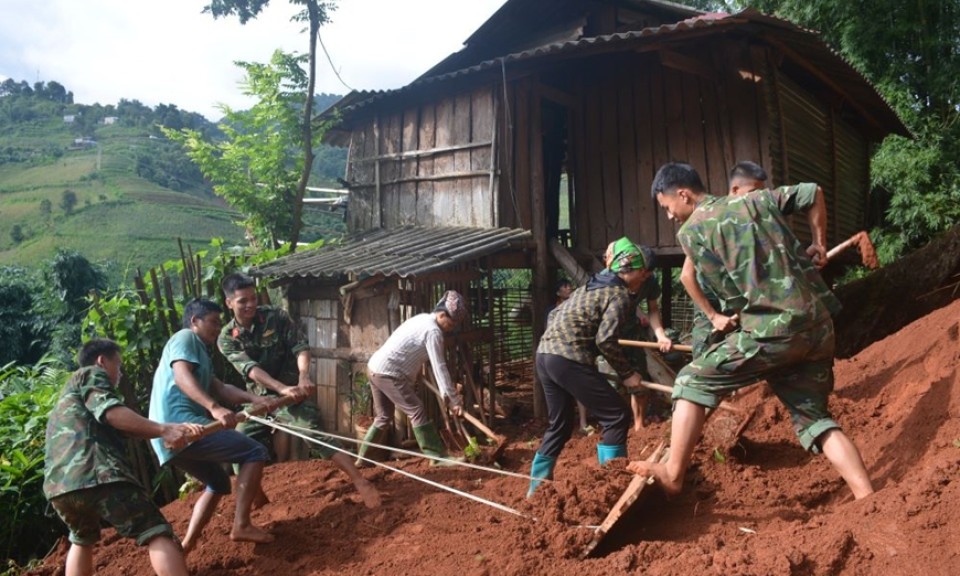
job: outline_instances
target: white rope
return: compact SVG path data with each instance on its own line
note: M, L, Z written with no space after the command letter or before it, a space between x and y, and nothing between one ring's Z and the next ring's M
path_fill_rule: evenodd
M301 431L310 434L321 435L359 445L365 444L372 447L383 449L389 451L432 460L447 462L461 466L517 478L528 480L533 480L545 482L553 482L550 479L538 478L519 473L497 468L488 467L458 460L428 455L420 452L412 451L357 439L355 438L342 436L328 432L318 431L308 428L301 427L286 423L281 423L284 427ZM364 457L363 461L370 461Z
M432 486L458 495L492 507L521 517L535 519L516 510L503 505L480 497L470 493L461 491L380 462L361 457L362 460L369 462ZM356 456L344 449L321 441L295 431L277 423L254 416L249 416L249 419L254 421L288 433L306 440L351 456Z

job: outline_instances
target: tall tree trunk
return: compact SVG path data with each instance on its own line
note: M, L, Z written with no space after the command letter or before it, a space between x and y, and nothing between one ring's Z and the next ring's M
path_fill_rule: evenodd
M309 44L309 59L308 84L302 122L304 163L300 179L297 186L293 209L293 218L290 241L292 253L296 251L302 227L303 208L305 194L314 159L312 144L313 137L312 116L316 78L316 58L318 30L321 24L321 12L316 0L308 0L306 4L309 20L310 39Z

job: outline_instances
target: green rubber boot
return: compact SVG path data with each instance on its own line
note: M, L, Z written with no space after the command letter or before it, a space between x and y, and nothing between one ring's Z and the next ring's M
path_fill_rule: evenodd
M382 452L382 449L370 446L368 443L382 444L386 437L389 430L372 425L368 429L359 448L357 460L355 462L355 467L360 468L372 465L361 458L366 457L373 459L378 459L375 457L378 452Z
M413 428L414 434L422 453L428 456L453 460L462 461L462 458L451 458L448 453L443 443L436 426L431 422ZM431 460L431 466L455 466L454 462L435 460Z
M553 479L553 471L556 464L556 458L545 456L536 451L531 467L530 477L534 478L530 481L526 497L530 498L534 493L540 484L542 479Z
M604 465L608 461L615 458L626 458L627 454L625 445L606 445L601 443L597 445L597 449L598 461L600 465Z

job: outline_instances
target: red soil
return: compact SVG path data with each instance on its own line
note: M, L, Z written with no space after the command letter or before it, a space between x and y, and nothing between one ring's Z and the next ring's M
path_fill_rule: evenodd
M631 478L618 463L604 471L596 465L596 436L574 438L560 458L554 483L542 486L533 499L525 500L526 481L468 469L433 469L409 459L398 464L401 468L505 505L525 515L517 517L381 469L365 471L386 495L382 508L366 510L344 475L327 462L315 461L279 464L267 469L264 485L274 502L253 514L256 523L270 527L278 541L267 545L235 544L227 538L233 507L232 497L225 499L190 562L195 575L445 574L478 575L522 574L581 575L644 571L655 574L750 575L756 574L941 575L960 574L960 301L956 301L836 365L837 392L831 402L833 413L862 451L878 493L857 502L825 459L803 453L793 435L786 412L759 384L737 398L737 405L758 410L738 444L720 461L709 442L701 443L682 495L668 502L656 488L606 537L595 559L576 559L592 532L576 526L599 524ZM103 576L151 574L146 552L108 529L96 551L97 573ZM507 429L513 439L502 461L506 469L527 472L543 425ZM631 437L629 452L636 459L668 433L668 424L659 424ZM181 535L188 520L193 498L166 506L164 512ZM62 544L36 574L61 574L65 548Z

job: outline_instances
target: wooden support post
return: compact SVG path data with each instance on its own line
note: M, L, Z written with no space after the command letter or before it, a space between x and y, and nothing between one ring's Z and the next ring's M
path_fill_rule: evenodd
M537 348L545 326L545 313L549 291L549 277L548 262L550 257L546 232L546 221L545 188L543 168L543 149L541 118L541 98L538 90L533 89L529 103L530 107L529 137L530 153L529 191L531 196L532 229L536 252L533 274L532 314L533 330L533 350ZM537 418L546 416L546 404L541 385L535 376L534 399L534 414ZM529 90L532 84L528 81L526 85Z

